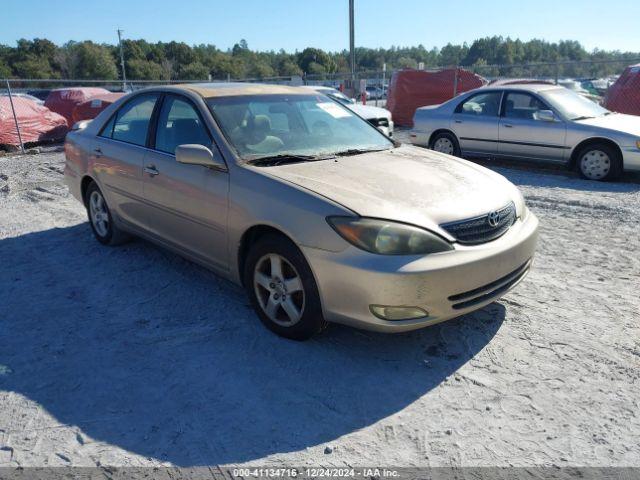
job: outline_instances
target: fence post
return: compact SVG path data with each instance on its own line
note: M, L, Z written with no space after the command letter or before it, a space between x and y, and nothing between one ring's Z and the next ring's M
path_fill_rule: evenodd
M10 103L13 115L17 133L18 138L20 145L21 153L23 154L25 153L24 144L23 144L19 127L19 124L13 101L12 93L11 92L10 83L8 79L5 79Z
M454 68L454 84L453 97L454 99L457 95L458 85L458 68L457 64Z
M556 61L555 68L555 85L558 85L559 77L559 63L560 62Z

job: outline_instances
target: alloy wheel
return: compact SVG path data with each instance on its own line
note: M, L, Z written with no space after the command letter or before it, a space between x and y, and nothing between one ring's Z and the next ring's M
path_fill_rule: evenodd
M603 179L609 172L611 168L611 160L607 154L600 150L590 150L584 155L582 157L580 161L580 168L585 177L595 180Z
M107 236L109 229L109 216L105 200L99 191L94 190L91 193L89 200L89 206L90 218L93 226L97 233L102 237Z
M261 308L270 320L279 325L289 327L299 322L303 315L305 304L305 293L301 277L293 266L283 257L277 254L272 253L264 256L257 262L254 271L254 290Z
M454 152L454 146L451 140L442 136L435 141L433 146L433 150L438 152L447 154L452 156Z

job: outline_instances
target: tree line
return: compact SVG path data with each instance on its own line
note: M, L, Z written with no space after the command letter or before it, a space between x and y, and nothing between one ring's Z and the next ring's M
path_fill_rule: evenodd
M385 63L388 70L403 68L417 68L421 62L427 68L458 65L472 69L485 76L498 75L520 76L527 75L567 75L600 76L620 72L622 63L640 58L640 53L598 50L588 51L577 41L562 41L555 43L539 40L523 41L495 36L476 40L470 45L466 44L427 49L422 45L416 47L356 48L357 71L380 71ZM349 51L328 52L312 47L293 53L283 51L252 51L245 40L241 40L230 49L222 50L211 44L189 45L176 41L151 43L144 40L123 40L123 49L127 79L133 80L183 80L263 78L279 76L308 75L320 78L329 74L349 71ZM71 41L59 46L46 39L37 38L32 40L20 39L15 46L0 45L0 78L67 79L93 79L116 80L121 77L118 45ZM561 62L600 62L618 60L620 64L597 63L564 67L562 73L552 66L538 66L535 73L512 65ZM490 65L503 65L499 69Z

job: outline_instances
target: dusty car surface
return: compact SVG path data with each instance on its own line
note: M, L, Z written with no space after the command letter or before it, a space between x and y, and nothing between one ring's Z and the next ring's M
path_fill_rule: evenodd
M538 220L527 208L519 191L502 176L466 161L411 146L399 146L349 110L321 94L294 87L241 84L192 84L145 89L117 100L92 121L81 123L67 136L65 177L71 192L85 204L95 237L107 246L121 243L131 234L149 239L209 268L244 287L263 324L278 334L295 339L307 339L332 321L387 332L405 331L430 325L473 311L495 300L521 281L530 269L536 243Z
M438 106L418 108L414 117L414 127L410 134L412 143L453 155L518 158L561 163L578 170L585 178L593 180L613 180L625 170L640 170L640 117L613 113L568 89L554 85L536 84L493 87L485 87L468 92Z
M393 137L394 125L391 112L387 109L370 105L364 105L356 103L355 100L348 97L340 91L330 87L322 86L307 86L301 88L306 88L323 94L347 107L376 127L385 134Z

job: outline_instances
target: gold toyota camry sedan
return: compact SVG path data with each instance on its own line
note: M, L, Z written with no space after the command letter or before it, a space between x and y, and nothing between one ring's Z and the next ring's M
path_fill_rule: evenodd
M518 189L499 174L469 162L436 152L397 144L352 111L320 93L294 87L223 83L156 87L129 94L107 108L93 121L77 123L66 138L66 180L72 194L86 206L91 227L98 241L106 245L117 245L133 234L155 242L209 268L244 287L260 319L270 330L289 338L304 340L321 331L330 321L378 331L397 332L424 327L468 313L496 300L520 282L530 269L537 238L538 220L527 208Z

